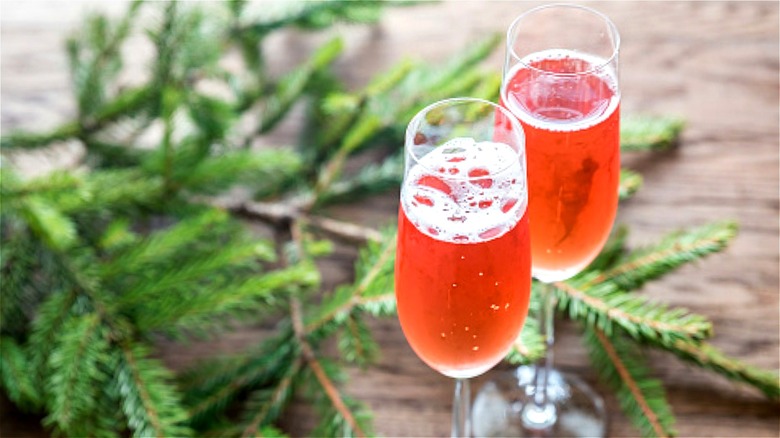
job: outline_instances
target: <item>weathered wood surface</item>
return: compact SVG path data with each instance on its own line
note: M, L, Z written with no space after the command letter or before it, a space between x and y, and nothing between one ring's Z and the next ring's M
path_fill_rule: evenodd
M740 223L740 234L728 250L646 286L645 293L657 300L684 306L711 318L716 329L712 344L747 363L775 370L780 369L779 261L779 163L778 132L780 113L778 2L622 2L590 3L613 19L622 34L621 69L624 113L677 114L688 120L681 147L668 153L625 156L625 165L644 174L645 185L636 197L621 205L618 222L631 226L631 245L649 243L669 231L700 225L712 220L733 219ZM2 130L20 127L40 129L71 118L74 108L69 88L62 37L78 24L84 8L71 2L0 1L2 49ZM348 48L336 66L355 87L404 56L434 61L441 61L490 32L503 32L514 17L537 3L458 1L389 10L378 27L341 27ZM366 371L352 370L346 391L368 403L374 412L376 431L383 436L448 436L452 383L425 366L412 353L393 319L372 324L383 353L380 363ZM757 392L686 365L663 353L652 354L655 372L665 382L681 436L780 436L779 405L765 401ZM161 354L168 363L179 368L209 354L234 351L255 342L264 334L260 328L231 333L217 342L189 347L161 346ZM374 225L392 220L397 206L394 193L331 212L334 216ZM559 366L595 381L575 330L561 323L555 357ZM44 436L35 417L22 416L4 401L0 430L1 436ZM273 41L281 69L306 53L314 38L291 32ZM322 264L330 285L349 279L355 250L345 246ZM281 424L291 435L305 435L315 421L308 406L297 402ZM603 387L597 386L606 397L611 418L610 436L632 436L637 434L618 410L615 399ZM485 65L498 71L502 66L499 52ZM295 117L276 136L295 134ZM94 1L98 8L119 12L122 7Z

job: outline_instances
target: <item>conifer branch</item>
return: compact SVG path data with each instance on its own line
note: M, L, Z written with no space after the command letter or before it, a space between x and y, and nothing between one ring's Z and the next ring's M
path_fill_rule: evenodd
M311 370L333 406L350 426L352 430L356 432L357 436L362 437L366 436L354 418L352 413L343 401L339 392L333 382L328 378L307 339L307 331L304 325L304 317L300 302L297 297L291 297L290 302L290 317L295 338L300 346L302 355L308 366ZM293 223L291 230L292 240L299 255L304 255L302 235L300 227L297 223Z
M267 384L284 369L288 369L300 355L299 349L293 338L292 330L286 325L279 329L275 336L265 341L259 348L242 357L217 360L213 359L184 374L180 380L185 393L185 403L188 408L188 417L193 425L201 425L227 408L228 403L244 392Z
M101 321L95 313L76 318L72 318L63 326L48 361L49 376L47 378L48 408L50 413L43 423L49 425L56 425L59 430L73 434L85 416L90 414L96 407L96 391L107 379L100 370L99 365L103 360L108 348L105 335L100 333Z
M382 238L382 233L372 228L353 223L315 215L310 215L300 218L301 222L327 234L349 242L361 244L369 242L380 242Z
M675 117L629 116L622 119L620 128L621 150L625 152L642 151L654 151L667 149L676 145L685 123L683 119Z
M327 67L343 51L343 41L339 38L333 38L317 49L311 57L309 61L281 78L276 86L275 93L269 96L264 103L264 107L259 126L255 134L262 134L270 131L284 116L305 90L309 84L316 76L317 72Z
M542 292L543 283L532 279L531 297L527 316L521 331L513 344L511 349L505 358L510 364L528 364L533 363L544 357L547 347L545 340L540 332L538 316L542 305Z
M627 290L637 289L646 282L659 277L684 264L698 260L707 255L719 252L725 248L736 235L737 229L737 224L731 221L715 222L690 230L671 233L663 238L659 243L649 247L635 250L620 263L604 271L590 280L588 284L593 285L610 281Z
M633 196L641 187L643 183L643 179L641 175L635 172L625 169L621 169L619 183L619 199L624 200Z
M294 26L304 29L318 29L330 26L340 21L350 22L371 23L379 19L378 13L384 6L389 4L398 5L411 4L410 2L370 1L332 0L330 1L306 2L289 2L293 5L298 7L297 11L293 10L281 17L273 19L247 24L236 30L237 33L252 33L260 35L265 35L275 30L290 26Z
M679 358L720 374L734 381L746 383L758 389L768 398L772 400L780 400L780 378L776 372L772 372L748 365L736 359L729 357L709 343L696 343L680 339L676 341L668 350Z
M618 391L618 399L624 412L642 432L643 436L652 437L668 437L676 435L673 425L674 419L661 384L657 380L649 378L646 365L639 357L640 353L636 347L626 342L621 335L609 337L602 331L597 328L587 328L586 338L592 360L601 377Z
M136 437L152 437L189 436L191 431L180 424L186 419L186 415L180 404L179 397L173 386L168 383L170 379L169 372L155 361L147 358L147 349L141 345L123 341L119 345L120 358L115 381L122 399L122 409Z
M241 434L242 437L248 437L263 436L259 433L261 428L278 417L280 410L273 408L284 405L291 395L294 381L296 377L303 365L303 357L298 357L292 365L289 370L278 383L270 394L262 398L262 407L256 411L248 425L244 428Z
M568 312L571 318L585 321L611 335L613 322L636 338L667 345L676 339L686 339L699 340L708 337L711 332L711 324L704 317L687 313L682 309L670 309L664 305L652 303L645 297L621 290L611 283L603 283L585 289L566 282L555 282L555 289L559 302L558 308Z
M30 372L31 368L30 361L22 347L12 338L4 336L0 338L0 373L0 385L8 396L10 400L25 410L34 411L38 410L42 403L41 398L33 380L33 373Z
M512 364L528 364L533 363L542 358L546 351L546 345L544 339L539 331L538 320L529 312L522 330L513 344L511 349L507 354L505 360Z
M313 373L330 400L334 407L344 418L358 437L364 437L366 436L355 420L351 412L344 403L338 391L332 381L330 380L317 359L311 347L306 340L306 333L303 324L303 318L299 301L295 298L291 298L291 317L296 337L300 345L303 356Z
M50 346L55 344L55 340L65 322L70 314L77 297L75 291L70 290L58 291L50 294L39 307L38 312L32 323L32 329L28 345L31 353L30 362L32 373L36 376L36 380L40 381L48 374L47 365Z
M135 28L140 1L115 25L103 17L94 17L68 46L78 111L74 120L42 133L15 132L0 139L2 150L40 147L75 137L87 147L89 171L65 172L32 181L18 182L3 166L1 271L4 281L0 383L13 402L41 409L58 432L75 436L116 436L129 430L136 435L179 436L217 429L232 435L278 434L271 426L303 383L322 420L312 434L372 434L362 406L339 391L342 365L322 355L324 343L335 338L341 360L364 366L373 360L378 350L365 319L394 313L393 273L394 234L327 217L321 208L397 188L403 177L403 155L385 146L402 144L405 121L430 101L464 94L496 101L501 78L494 72L479 72L476 66L498 47L502 36L493 35L460 52L442 67L405 60L355 92L349 92L330 67L343 48L340 39L331 40L277 79L270 77L262 45L270 32L290 25L319 30L336 22L376 22L383 7L410 2L337 1L285 3L286 14L263 18L267 11L240 0L227 4L227 14L163 3L161 17L146 33L156 55L147 82L129 87L118 80L123 43ZM703 317L655 303L631 291L677 267L724 249L736 230L731 224L717 224L664 239L661 243L629 252L625 247L625 232L617 231L596 261L580 276L558 286L559 308L597 333L590 345L605 365L599 371L612 371L622 406L645 434L671 434L663 393L650 377L637 347L645 343L671 352L684 360L761 389L769 398L779 398L777 375L744 365L700 341L710 334L710 323ZM186 338L251 318L264 320L268 315L281 318L269 339L240 355L202 363L173 384L170 371L154 359L143 341L160 334ZM328 251L328 243L310 241L304 230L362 245L351 284L338 285L320 301L305 299L319 290L320 279L313 260ZM677 143L683 122L672 118L627 117L621 127L622 151L656 151ZM278 124L306 96L310 105L303 138L292 148L244 148ZM507 360L526 363L542 355L545 348L531 316ZM246 236L227 213L272 224L278 246ZM208 198L240 183L255 195L251 202L225 201ZM631 196L641 185L641 175L624 169L620 176L621 200ZM237 46L245 60L244 71L236 73L220 66L225 51ZM381 158L349 175L345 170L361 151ZM231 91L231 100L200 91L205 79ZM219 429L220 420L235 407L242 414L239 424ZM242 127L243 117L259 108L259 126ZM141 134L155 134L149 144L138 145ZM27 381L18 376L28 368Z
M381 247L381 252L372 261L363 274L359 283L350 288L348 293L349 299L339 305L332 307L324 306L325 312L316 315L305 323L305 333L311 333L318 329L338 316L347 314L360 305L364 305L371 301L378 300L384 300L384 297L380 298L380 296L364 297L364 293L383 271L387 269L388 262L393 260L395 249L395 238L391 236L386 238Z

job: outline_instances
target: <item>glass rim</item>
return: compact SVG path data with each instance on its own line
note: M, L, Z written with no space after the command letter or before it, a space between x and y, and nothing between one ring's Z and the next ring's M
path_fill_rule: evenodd
M608 16L601 12L587 6L567 3L554 3L535 7L521 14L514 19L507 30L506 39L507 51L509 55L525 68L535 71L539 73L553 76L570 77L574 77L586 75L590 75L605 69L617 59L619 55L621 40L619 32L615 24ZM516 30L517 26L522 19L543 10L553 8L563 8L578 9L594 15L602 19L605 23L610 31L614 43L612 53L601 63L581 72L567 73L556 72L536 67L524 62L520 56L514 51L514 44L510 45L510 41L515 41L512 37Z
M419 126L419 121L434 108L449 106L460 103L465 104L480 104L487 105L500 111L504 116L508 117L514 128L516 128L522 139L522 143L519 149L515 151L518 159L522 159L525 155L525 132L518 118L510 111L502 106L481 98L469 97L454 97L436 101L419 110L412 118L407 126L404 146L405 152L416 164L433 173L437 174L438 178L455 181L474 181L483 179L500 174L508 170L512 167L513 163L511 162L501 168L487 174L479 176L465 176L443 175L439 176L436 169L431 168L420 162L422 158L417 156L414 151L414 134L412 131L412 126ZM487 140L477 141L480 142Z

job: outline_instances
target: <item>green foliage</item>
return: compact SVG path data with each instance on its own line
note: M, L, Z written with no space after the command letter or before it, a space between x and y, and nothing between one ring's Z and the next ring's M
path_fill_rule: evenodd
M621 121L621 149L626 152L637 151L654 151L667 149L672 147L677 144L680 135L685 125L685 121L677 117L642 117L634 115L625 117Z
M61 328L55 339L54 347L48 359L47 369L51 371L45 382L47 396L47 410L49 414L43 424L55 425L66 434L71 436L88 434L90 429L81 429L84 424L84 418L96 410L98 399L96 392L107 383L109 378L99 364L107 362L108 344L105 331L97 314L91 313L83 316L69 318Z
M119 347L113 384L119 394L122 411L127 419L127 424L136 437L158 436L189 436L192 432L182 424L187 418L187 413L181 406L179 392L173 384L171 372L158 361L149 357L149 349L141 344L125 343Z
M665 436L675 436L674 417L661 382L653 377L645 353L638 345L622 334L608 337L596 328L587 328L584 336L594 367L599 370L600 377L613 388L623 411L644 437Z
M3 156L0 214L0 271L3 277L0 316L0 381L7 397L22 409L40 413L54 434L81 436L285 436L274 425L294 397L305 397L316 408L320 420L312 435L374 435L367 407L340 392L346 366L370 367L381 354L371 332L371 318L394 316L394 226L382 232L342 223L331 224L321 213L325 207L397 189L403 175L403 158L399 151L407 121L422 107L437 99L468 95L496 101L501 77L479 66L500 45L500 34L476 41L440 66L407 58L353 91L332 70L345 44L338 36L327 39L300 64L275 77L263 48L267 37L280 29L323 30L337 23L375 23L385 8L414 2L330 0L278 2L273 9L264 4L238 0L205 4L134 2L116 23L100 15L91 16L66 46L77 112L74 119L48 132L11 132L0 139ZM619 228L600 255L581 276L556 286L559 310L583 324L594 362L619 395L623 409L645 435L672 432L673 417L641 354L648 345L778 397L777 376L742 364L703 342L711 333L711 324L702 316L653 301L636 290L647 282L725 248L737 231L733 223L717 223L669 235L653 246L627 250L625 228ZM162 337L184 340L211 335L249 322L271 329L262 341L233 356L213 357L176 374L155 357L154 342ZM33 180L14 173L12 156L27 149L47 147L63 140L79 141L87 150L81 171L62 170ZM675 144L683 124L678 119L626 117L621 134L623 152L652 151ZM333 232L342 237L365 239L354 266L354 279L322 292L316 260L332 251L332 243L321 236ZM145 37L154 57L141 83L123 83L124 44L133 36ZM544 347L533 312L541 305L535 292L531 314L507 360L528 363L543 355ZM257 145L299 104L307 115L301 136L284 145ZM632 196L642 185L642 176L625 168L621 173L621 200ZM234 189L254 198L221 208ZM228 52L239 55L243 68L226 68L223 61ZM350 159L371 162L351 172ZM329 356L335 341L338 357Z
M0 359L2 360L0 368L0 382L5 393L11 401L21 408L27 410L36 410L42 404L41 394L35 386L35 382L33 376L30 372L30 364L29 358L25 351L17 343L13 338L3 336L0 340Z
M767 397L773 400L780 400L780 379L776 373L745 364L737 359L728 356L718 349L706 342L698 343L679 341L669 349L673 354L682 359L705 369L713 371L737 382L743 382L758 389Z

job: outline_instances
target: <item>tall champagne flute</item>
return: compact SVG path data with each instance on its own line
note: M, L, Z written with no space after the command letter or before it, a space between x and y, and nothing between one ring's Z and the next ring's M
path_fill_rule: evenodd
M511 113L498 105L480 99L458 98L437 102L420 111L408 125L405 144L405 174L401 189L395 274L395 289L399 319L405 336L418 357L435 370L456 380L453 408L452 436L470 436L470 409L469 378L482 374L502 360L511 347L525 320L530 298L531 270L523 128Z
M547 353L543 364L533 367L520 367L508 382L487 384L475 402L478 408L488 400L505 400L517 413L502 416L474 415L475 426L480 434L506 436L516 435L597 436L605 434L606 424L603 403L599 396L580 379L552 368L554 339L552 283L569 279L586 267L599 253L608 237L616 214L620 166L619 147L619 106L618 65L619 35L613 23L604 15L589 8L575 5L555 4L535 8L517 17L508 30L501 103L520 119L526 135L529 188L529 212L531 236L533 275L544 286L539 322L547 343Z

